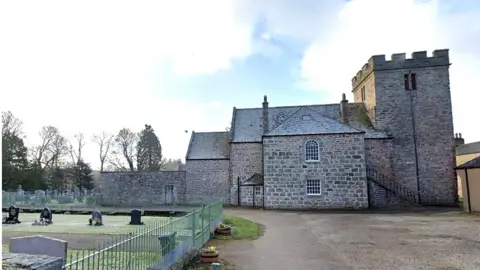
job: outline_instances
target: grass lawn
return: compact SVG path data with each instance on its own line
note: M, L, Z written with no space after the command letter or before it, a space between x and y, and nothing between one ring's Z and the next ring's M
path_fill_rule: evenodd
M262 235L263 229L262 225L246 219L239 217L224 215L223 218L223 222L231 226L232 228L232 233L231 238L239 240L243 239L248 240L252 240L256 239Z
M103 215L103 226L88 226L88 219L92 216L88 215L77 215L55 214L53 216L53 224L48 226L34 226L30 225L36 220L39 221L39 213L21 213L19 218L22 223L13 225L5 224L2 225L2 231L7 232L45 233L92 234L124 234L145 227L145 226L129 226L130 218L129 216L111 216ZM169 220L165 217L160 217L142 216L142 221L147 225L151 225L162 222Z

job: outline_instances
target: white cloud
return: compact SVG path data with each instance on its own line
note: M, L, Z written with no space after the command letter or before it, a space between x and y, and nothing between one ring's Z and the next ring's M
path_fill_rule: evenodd
M195 104L165 98L162 91L170 73L157 69L167 63L180 75L212 74L221 69L229 69L232 60L245 58L252 54L258 53L275 58L282 55L282 51L271 42L289 38L307 45L298 67L298 73L302 78L301 85L313 91L322 91L327 94L326 102L338 102L341 93L351 91L350 79L372 54L386 54L443 48L451 48L451 80L456 132L462 132L467 139L480 139L480 131L466 119L480 98L474 78L480 73L480 32L479 9L457 10L455 14L445 12L445 5L460 6L457 1L446 2L402 0L356 0L347 2L342 0L305 0L300 3L288 0L243 0L105 1L2 1L0 5L0 104L2 110L10 110L24 121L30 144L34 142L42 125L54 125L70 136L81 130L88 136L103 131L116 132L121 126L139 130L147 123L153 125L160 137L166 156L184 157L188 139L183 130L222 130L230 120L230 109L219 103ZM85 152L94 164L98 164L95 147L91 144ZM263 39L252 38L258 20L267 22L259 34ZM463 5L477 3L464 1Z
M348 2L332 23L332 28L329 35L323 39L313 40L305 51L301 64L302 85L314 91L323 91L326 95L326 102L339 102L341 92L350 93L351 89L351 79L371 55L385 54L389 60L391 53L410 52L428 50L430 55L434 49L450 48L451 69L451 84L453 103L455 131L463 133L467 140L480 140L480 129L477 125L473 125L468 117L475 105L480 99L480 92L474 90L477 84L473 74L480 74L480 22L480 8L468 10L458 13L448 13L444 11L451 8L449 4L458 6L460 2L399 0L386 1L368 0L358 0Z

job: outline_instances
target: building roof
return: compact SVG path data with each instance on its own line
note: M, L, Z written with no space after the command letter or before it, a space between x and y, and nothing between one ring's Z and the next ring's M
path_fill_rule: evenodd
M478 157L473 159L467 162L462 164L462 165L455 167L458 169L465 169L476 168L480 168L480 156Z
M262 175L257 173L256 173L251 176L251 177L244 181L245 182L240 183L241 186L260 186L264 184L264 180Z
M273 128L270 132L265 135L270 136L279 136L302 135L325 134L354 133L358 133L363 132L343 124L335 120L328 118L316 111L308 107L301 107L280 124Z
M230 132L192 132L189 147L188 147L186 159L188 160L215 159L229 159L229 144Z
M475 142L466 144L458 145L456 148L456 155L463 155L476 153L480 153L480 140L479 142Z
M232 138L232 142L262 142L262 135L263 131L262 122L263 108L253 108L251 109L236 109L234 113L234 119L232 119L233 134ZM328 121L338 127L340 116L340 104L327 104L325 105L313 105L299 106L277 107L269 107L268 111L269 117L269 126L268 130L272 131L281 124L302 108L307 108L316 112L326 118L330 118L333 122ZM349 118L348 126L359 131L365 132L365 138L390 138L385 132L374 130L373 126L367 114L367 112L363 103L347 103L347 111ZM334 127L328 127L329 130Z

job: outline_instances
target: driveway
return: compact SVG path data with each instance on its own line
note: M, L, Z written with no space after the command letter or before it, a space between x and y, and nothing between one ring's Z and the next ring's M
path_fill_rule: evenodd
M260 223L266 226L266 233L256 241L216 241L222 255L236 265L238 269L253 270L260 269L285 270L322 269L470 269L480 269L480 216L468 216L455 211L423 211L412 213L384 213L376 212L334 213L330 212L320 213L288 212L239 209L226 209L225 214L243 217Z

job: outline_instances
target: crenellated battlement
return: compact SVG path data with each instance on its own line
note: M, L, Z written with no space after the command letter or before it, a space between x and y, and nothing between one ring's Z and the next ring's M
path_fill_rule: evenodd
M386 55L375 55L370 58L367 63L363 65L362 69L358 71L356 75L352 79L352 86L354 90L365 78L369 76L371 72L383 70L406 69L422 68L426 67L445 66L450 64L449 59L449 49L443 49L439 50L434 50L432 57L427 57L427 51L412 52L411 58L406 59L406 53L391 54L391 60L386 60Z

